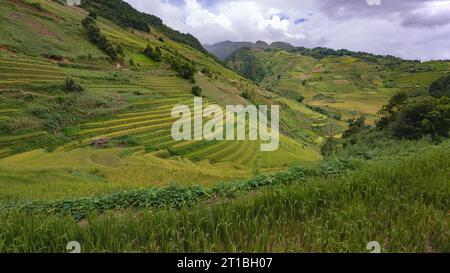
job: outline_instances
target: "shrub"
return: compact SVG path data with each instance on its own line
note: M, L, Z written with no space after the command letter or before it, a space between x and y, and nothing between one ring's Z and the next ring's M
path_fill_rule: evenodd
M248 91L244 91L240 93L240 96L248 100L252 99L251 98L250 93Z
M122 56L124 55L123 51L123 47L117 48L123 52L118 53L117 50L107 38L105 35L101 34L100 28L98 27L94 18L89 15L82 20L82 24L86 31L91 42L96 45L109 56L112 61L116 60L118 56Z
M348 138L354 135L358 134L368 128L370 128L365 124L366 122L366 118L363 116L359 117L361 118L355 119L356 118L348 120L349 128L343 134L343 138Z
M73 92L80 93L84 91L83 87L76 83L71 77L65 79L64 90L67 92Z
M402 111L398 114L398 118L392 123L390 127L393 134L398 138L419 139L427 135L431 135L433 138L442 137L449 137L450 123L450 108L449 99L445 97L439 100L428 96L427 98L414 100L409 102Z
M93 11L90 11L88 15L88 17L90 17L94 19L97 19L97 13Z
M158 47L155 51L150 45L147 45L147 46L144 50L143 54L150 58L154 61L156 62L160 62L161 60L161 51Z
M202 96L202 91L201 87L200 87L196 85L192 87L192 92L195 96L200 97Z
M116 48L117 55L122 59L125 57L125 52L123 47L120 43Z
M444 96L450 98L450 74L446 76L442 77L436 81L430 86L429 91L430 95L434 97L435 98L439 99Z
M30 7L31 6L36 9L42 11L44 11L44 9L41 5L41 4L37 2L32 2L34 3L30 3Z
M445 96L439 99L428 96L409 98L404 92L396 95L392 98L387 106L380 112L383 116L377 124L378 128L387 130L395 137L401 139L419 139L427 135L433 136L431 138L444 137L449 137L450 123L450 100Z
M384 82L384 87L387 88L395 88L397 85L398 84L394 81L386 81L388 82Z
M203 68L201 71L201 73L202 73L208 77L212 77L211 71L207 68Z
M177 71L180 76L185 79L189 79L193 81L194 81L194 76L196 72L196 70L194 66L190 64L185 62L183 63L181 63L179 59L175 59L171 61L171 67L176 71Z

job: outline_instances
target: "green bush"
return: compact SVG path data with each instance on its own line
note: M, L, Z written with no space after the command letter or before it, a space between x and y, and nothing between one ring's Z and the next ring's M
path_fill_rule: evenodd
M411 98L405 93L399 93L392 98L388 105L384 106L381 112L382 117L377 123L378 128L387 130L395 137L401 139L419 139L428 135L435 139L439 137L449 137L450 123L450 100L445 96L440 99L437 99L430 96L422 96Z
M180 61L181 60L177 58L173 58L170 60L172 69L178 72L178 73L182 78L187 79L194 81L194 76L197 70L196 70L195 66L189 63Z
M397 87L397 83L394 81L386 81L388 82L384 82L384 87L387 88L393 88Z
M202 96L202 89L198 86L196 85L192 87L192 92L195 96L200 97Z
M348 138L354 135L358 134L363 131L370 127L366 125L366 117L362 116L360 118L356 119L355 118L348 121L349 127L343 134L343 138Z
M71 77L65 79L64 90L67 92L71 92L80 93L84 91L83 87L76 83Z
M158 47L155 51L150 45L147 45L147 46L144 50L143 54L150 58L154 61L156 62L160 62L161 60L161 51Z
M429 91L430 95L434 97L435 98L439 99L444 96L450 98L450 74L446 76L442 77L436 81L430 86Z
M117 47L121 51L119 54L117 50L107 38L104 34L101 34L100 28L97 26L95 18L94 18L89 15L82 20L82 24L86 31L88 35L90 41L96 45L110 57L110 59L114 61L118 59L119 56L124 56L123 47Z

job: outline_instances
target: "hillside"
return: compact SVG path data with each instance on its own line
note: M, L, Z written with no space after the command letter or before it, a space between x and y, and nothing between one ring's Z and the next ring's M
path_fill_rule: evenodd
M204 47L212 54L216 56L221 60L225 60L229 57L236 51L243 48L247 48L264 49L262 50L271 49L294 50L295 47L287 43L279 42L275 42L270 45L263 41L259 41L254 43L248 42L239 42L225 41L221 42L211 45L205 45Z
M96 5L93 22L105 43L102 47L94 42L82 22L90 13L79 7L68 7L58 2L43 0L35 1L1 0L0 22L5 30L1 33L0 60L0 165L2 197L10 199L59 197L63 191L72 196L81 196L86 193L95 194L140 186L164 185L175 181L184 184L210 184L236 177L246 177L254 169L271 172L286 168L294 162L310 163L321 159L316 141L321 135L312 125L327 119L317 113L300 106L300 111L293 111L283 102L281 116L281 148L274 153L260 153L258 142L239 141L231 142L188 141L176 143L169 132L174 119L169 115L173 106L180 103L193 106L192 86L197 85L202 89L205 104L279 104L278 99L272 94L217 62L215 58L173 37L168 28L149 21L148 32L120 25L101 16L109 17L111 13L90 1L84 3L90 8ZM23 191L20 184L14 182L23 180L32 181L36 188ZM155 60L143 53L147 45L161 56ZM54 185L53 192L46 191L49 179ZM185 72L195 68L195 73L187 77ZM74 190L66 190L69 181ZM67 79L73 80L68 88Z
M323 109L324 113L328 112L338 114L344 121L362 115L367 116L367 120L372 124L378 118L377 114L393 95L399 92L415 93L426 92L433 82L450 72L450 63L446 61L434 61L426 62L408 61L388 56L379 56L363 53L344 51L329 51L316 49L310 50L298 48L289 52L280 50L249 48L243 48L234 52L226 61L232 68L262 86L281 96L295 100L301 98L306 105Z
M80 242L82 252L142 252L146 253L189 252L367 252L367 243L376 240L384 252L449 252L450 164L448 157L450 150L450 63L446 61L420 62L345 50L294 47L285 43L242 43L226 42L204 48L194 36L170 28L158 17L140 12L121 0L84 0L81 6L67 6L63 0L0 0L0 197L0 252L67 252L68 242ZM268 140L175 140L172 125L179 119L171 112L175 105L185 105L191 110L200 96L204 106L263 105L280 107L280 148L271 152L261 152L261 144ZM197 125L210 125L212 121L228 121L230 117L214 114L196 121L200 115L196 110L182 125L194 127L189 134L210 137L213 133L200 133ZM242 132L248 135L253 127L248 116L228 126L250 125ZM276 112L258 116L273 119Z
M412 142L404 143L407 148L398 150L398 157L393 157L388 154L373 162L365 162L361 165L343 161L339 164L328 162L322 165L318 170L299 167L272 177L256 177L248 181L219 185L210 191L200 188L166 188L159 191L145 190L123 193L91 199L70 200L58 203L31 203L23 209L27 214L12 213L1 219L0 252L64 252L67 238L77 238L83 248L83 253L116 252L168 253L242 252L285 253L367 253L366 244L372 240L380 241L382 253L418 252L423 253L445 253L449 251L449 239L448 216L450 189L448 181L449 163L446 156L450 151L449 141L435 147L422 143ZM65 212L70 211L75 218L89 210L89 216L80 221L58 215L48 215L47 211Z

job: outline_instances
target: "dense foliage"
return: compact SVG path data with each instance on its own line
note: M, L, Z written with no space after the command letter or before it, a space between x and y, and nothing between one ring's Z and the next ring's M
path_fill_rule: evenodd
M185 79L192 80L190 81L195 82L194 76L197 71L194 65L185 61L183 61L178 58L173 57L169 59L169 61L173 70L177 71L179 75L180 76Z
M370 127L366 125L366 117L362 116L357 119L356 118L348 120L348 123L349 127L343 134L343 138L348 138L352 136L360 133L366 129L367 129Z
M202 88L196 85L192 87L192 92L195 96L200 97L202 96Z
M429 91L430 95L438 99L444 96L450 98L450 75L447 75L442 77L436 81L430 86Z
M237 50L230 56L225 61L234 69L244 76L253 81L257 83L262 81L266 77L266 73L264 67L260 62L257 57L253 54L249 48L244 48Z
M161 57L162 53L160 48L158 46L155 50L149 45L147 45L147 46L144 50L143 54L150 58L154 61L159 62L161 61Z
M377 124L377 128L385 129L396 138L419 139L430 134L433 138L444 137L449 137L450 123L450 100L446 97L438 99L428 96L409 97L406 93L399 93L390 100L389 104L385 106L381 112L383 116Z
M348 56L355 57L368 62L378 63L380 62L384 63L388 65L393 65L398 64L403 62L403 60L397 57L388 55L386 56L377 55L365 52L357 52L344 49L336 50L328 48L322 47L311 48L299 47L294 48L291 52L299 53L299 54L312 57L316 59L320 59L324 58L328 56Z
M75 92L79 93L84 91L84 88L78 84L71 78L69 77L70 78L66 78L64 86L64 90L67 92Z
M142 31L149 32L151 26L166 35L174 41L186 44L198 50L205 52L205 50L197 39L190 34L185 34L170 28L163 24L163 21L159 18L155 16L140 12L127 3L121 0L82 0L82 7L90 11L94 11L100 16L110 20L123 27L130 27Z
M312 105L306 104L304 105L313 111L317 112L324 115L337 120L341 120L342 118L340 114L338 113L332 112L320 107Z
M117 60L121 61L124 57L124 49L120 44L116 49L113 45L107 38L104 34L101 33L100 29L96 23L95 16L92 15L95 13L90 13L84 20L83 18L82 24L86 31L91 42L96 45L109 56L111 60L115 61Z

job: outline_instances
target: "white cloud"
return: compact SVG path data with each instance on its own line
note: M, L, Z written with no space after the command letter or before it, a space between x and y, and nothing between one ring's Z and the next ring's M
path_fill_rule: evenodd
M367 51L380 54L393 54L404 58L423 59L450 58L450 0L382 0L383 6L368 6L366 0L285 0L281 1L265 0L228 0L125 0L140 10L158 16L175 29L193 34L203 43L213 43L226 40L239 41L252 41L263 40L268 42L283 41L307 47L322 46Z

